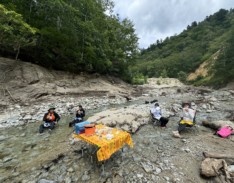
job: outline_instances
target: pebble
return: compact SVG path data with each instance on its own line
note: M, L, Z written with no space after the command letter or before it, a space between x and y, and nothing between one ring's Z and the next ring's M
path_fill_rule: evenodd
M55 183L55 181L43 179L41 179L37 182L40 183Z
M65 179L65 183L71 183L72 181L70 177L66 177Z
M32 116L31 115L27 115L23 117L23 120L31 120L32 118Z
M90 180L90 175L89 177L87 170L82 177L82 179L81 177L82 181L86 181Z
M10 161L14 158L10 157L5 157L3 160L4 164L5 163Z
M178 183L182 181L178 178L174 178L173 181L174 183Z
M156 167L154 173L157 174L161 173L162 171L160 168Z
M149 173L153 171L153 165L152 165L148 163L149 164L143 163L140 164L143 166L143 167L146 173Z
M75 171L74 170L73 168L69 168L67 171L71 173Z
M187 143L187 140L186 139L182 139L182 142Z
M167 181L171 180L170 179L170 178L166 176L162 177Z
M137 174L138 179L139 178L143 178L144 175L142 174Z
M0 141L5 141L3 140L7 139L7 137L2 135L0 137Z
M181 150L186 152L189 153L192 151L188 148L182 148Z
M26 133L24 133L19 136L21 137L25 137L26 135Z

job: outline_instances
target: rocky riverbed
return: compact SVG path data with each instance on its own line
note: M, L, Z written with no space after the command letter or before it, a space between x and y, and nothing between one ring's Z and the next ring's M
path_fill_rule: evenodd
M223 152L233 154L234 152L234 138L222 139L213 135L213 130L202 126L202 121L234 120L233 106L234 102L234 91L230 89L214 90L206 88L197 88L190 86L185 86L175 80L152 79L146 86L139 86L134 89L142 92L135 96L129 96L132 100L126 100L126 97L120 94L111 95L106 93L101 96L61 96L51 97L47 100L37 101L35 105L20 105L20 103L8 106L7 113L1 116L0 155L1 174L0 182L39 182L43 183L50 182L130 182L179 182L205 182L219 182L218 178L203 179L200 175L200 164L203 159L202 152L207 151ZM72 129L68 127L68 122L72 120L74 111L79 104L82 104L87 111L88 121L101 123L128 131L132 134L134 144L134 148L130 149L126 146L123 150L116 153L112 156L110 160L106 161L103 169L102 164L90 161L89 150L93 148L80 141L74 141L71 137ZM197 124L196 128L188 129L182 134L182 139L176 139L172 137L172 131L176 129L182 101L190 101L197 110ZM47 131L41 135L38 134L38 128L41 123L40 121L43 114L52 102L57 108L56 111L63 115L58 127L51 134ZM152 105L149 101L158 100L165 116L170 117L170 120L166 129L162 129L156 126L153 126L150 120L149 111ZM85 149L82 157L81 149Z

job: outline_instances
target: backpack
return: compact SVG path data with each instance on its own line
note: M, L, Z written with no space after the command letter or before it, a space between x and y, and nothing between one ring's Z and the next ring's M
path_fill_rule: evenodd
M225 126L223 127L217 131L217 135L218 135L223 138L225 138L231 135L233 131L232 127L228 126Z

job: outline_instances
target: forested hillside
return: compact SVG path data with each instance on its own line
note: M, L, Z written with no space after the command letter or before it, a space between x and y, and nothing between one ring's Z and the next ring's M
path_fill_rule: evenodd
M164 41L158 39L155 44L150 45L147 49L142 50L140 58L137 60L137 64L132 69L132 73L138 74L139 78L143 76L148 77L175 77L185 81L189 73L194 72L203 62L212 58L215 53L219 53L216 59L215 57L215 62L211 62L208 64L209 76L205 77L199 76L191 83L200 84L210 84L220 86L222 86L234 79L234 51L233 53L234 45L234 10L226 11L228 10L221 9L220 11L211 16L207 16L205 20L199 23L193 21L181 34L166 38Z
M133 25L131 21L127 19L120 20L120 18L112 13L113 3L108 0L38 0L1 0L0 5L0 56L9 57L31 62L50 68L69 71L74 73L83 72L97 72L103 74L111 74L122 78L129 81L130 77L128 66L133 62L138 50L138 39L134 31Z
M181 34L168 37L164 40L158 40L147 48L142 50L140 56L138 49L138 39L135 32L133 23L127 19L121 19L116 15L113 14L113 2L109 0L43 0L39 1L35 0L1 0L0 5L0 56L5 57L18 59L38 64L50 69L64 70L75 73L84 72L92 73L97 72L103 74L110 74L121 78L128 82L141 83L146 77L169 77L178 78L183 81L187 79L189 74L194 72L203 63L207 70L207 75L196 76L194 80L189 82L197 84L224 86L228 82L232 81L234 77L234 57L233 53L234 45L234 11L232 8L230 11L222 9L213 15L206 17L204 21L198 23L193 21Z

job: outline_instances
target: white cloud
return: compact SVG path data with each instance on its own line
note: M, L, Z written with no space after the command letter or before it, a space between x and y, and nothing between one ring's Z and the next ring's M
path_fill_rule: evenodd
M216 12L222 8L227 9L234 8L234 0L113 0L115 4L114 12L119 14L121 18L128 18L132 20L135 25L136 31L140 39L139 42L139 46L145 48L156 41L158 39L164 39L165 37L174 35L176 33L178 34L194 21L201 21L207 16L212 14Z

